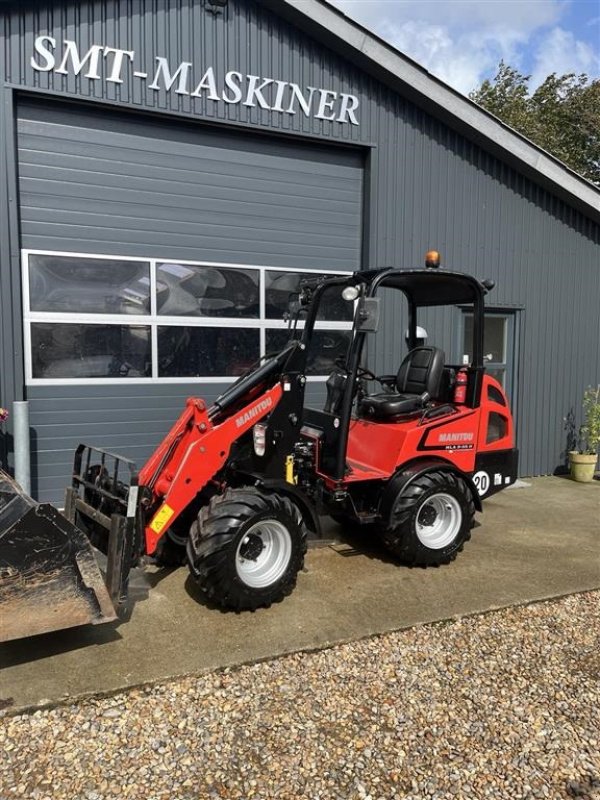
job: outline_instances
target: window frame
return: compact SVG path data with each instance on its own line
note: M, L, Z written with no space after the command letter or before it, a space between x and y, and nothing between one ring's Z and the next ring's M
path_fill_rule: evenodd
M354 271L333 271L272 265L220 262L163 257L128 256L85 252L23 248L21 252L21 270L25 382L27 386L44 386L121 385L126 384L150 385L158 382L162 384L231 384L239 376L162 377L158 375L158 327L200 327L211 328L227 326L233 328L253 328L259 330L259 351L261 358L265 353L266 331L270 329L285 329L289 326L286 320L266 318L266 272L272 271L335 276L351 275ZM31 311L29 284L30 257L33 255L63 256L69 258L96 259L142 263L150 265L150 314L120 314ZM33 378L33 364L31 324L41 323L126 325L150 327L152 375L148 377ZM186 266L256 270L259 274L259 314L258 318L184 316L160 315L157 308L157 266L161 263L176 263ZM320 320L315 325L316 330L351 330L353 322ZM327 379L327 375L307 375L307 383L324 383ZM303 321L297 327L303 327Z
M488 307L485 311L485 319L492 318L502 318L504 323L503 340L504 361L500 362L484 361L486 371L490 370L503 371L505 380L499 382L508 397L514 412L516 400L514 397L515 393L517 360L519 311L521 310L517 308ZM461 306L461 316L459 330L459 346L461 363L463 357L465 329L465 323L467 316L473 317L473 311Z

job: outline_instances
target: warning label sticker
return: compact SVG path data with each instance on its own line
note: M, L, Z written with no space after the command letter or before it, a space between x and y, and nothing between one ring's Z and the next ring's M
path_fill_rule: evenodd
M169 505L164 503L154 516L150 524L150 528L156 533L160 533L170 520L174 514L174 510Z

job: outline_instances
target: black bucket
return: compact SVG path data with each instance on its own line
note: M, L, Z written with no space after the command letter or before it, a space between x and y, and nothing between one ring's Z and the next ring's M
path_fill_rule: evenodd
M86 535L48 503L39 504L23 492L14 480L0 469L0 642L89 623L96 624L116 620L116 614L94 555L94 551Z

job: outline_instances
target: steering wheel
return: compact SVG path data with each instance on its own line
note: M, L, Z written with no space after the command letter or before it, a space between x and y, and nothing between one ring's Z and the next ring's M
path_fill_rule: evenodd
M360 381L365 379L379 381L379 379L372 371L365 368L359 366L357 372L357 377ZM334 362L337 367L345 371L347 368L345 362L345 358L339 355Z
M379 381L379 378L371 371L363 367L359 367L357 373L357 378L361 380L365 379Z

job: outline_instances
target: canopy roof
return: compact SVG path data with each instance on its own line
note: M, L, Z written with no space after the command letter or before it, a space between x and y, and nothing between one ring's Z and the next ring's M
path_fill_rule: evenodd
M413 270L387 269L355 273L356 279L370 284L371 291L374 295L380 287L388 287L400 290L417 306L435 306L472 304L482 299L487 290L477 279L470 275L438 268Z

